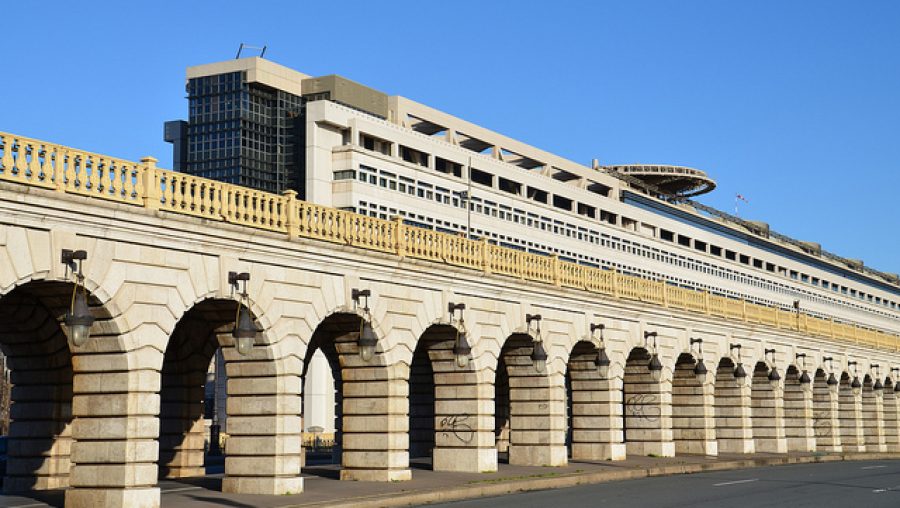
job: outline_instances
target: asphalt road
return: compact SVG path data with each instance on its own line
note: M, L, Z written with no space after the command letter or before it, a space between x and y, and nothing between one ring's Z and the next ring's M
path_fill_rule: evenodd
M887 460L793 465L651 478L591 485L555 490L547 490L431 506L454 508L492 508L513 507L517 508L576 507L630 508L641 507L664 508L668 507L715 508L734 506L745 508L757 507L824 508L832 507L853 508L900 507L900 460Z

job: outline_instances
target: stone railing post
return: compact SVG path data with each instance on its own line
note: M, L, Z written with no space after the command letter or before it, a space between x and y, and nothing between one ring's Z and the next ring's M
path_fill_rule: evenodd
M482 258L482 267L485 274L489 274L492 273L491 266L491 254L490 249L491 245L486 237L481 238Z
M406 226L403 221L403 217L398 215L393 217L395 235L396 251L397 255L402 258L405 258L407 254L407 249Z
M151 156L143 157L140 162L144 165L143 170L143 206L149 210L158 210L160 207L160 191L159 182L156 174L157 172L156 164L158 160Z
M285 199L285 204L284 202L286 217L285 225L289 239L295 239L299 237L299 216L296 195L297 197L297 192L291 189L283 191L282 195Z
M561 286L561 279L560 262L559 257L556 253L551 256L552 262L552 278L554 286Z
M45 164L52 168L53 172L53 179L56 191L64 193L66 189L65 158L65 152L63 148L57 146L45 145Z

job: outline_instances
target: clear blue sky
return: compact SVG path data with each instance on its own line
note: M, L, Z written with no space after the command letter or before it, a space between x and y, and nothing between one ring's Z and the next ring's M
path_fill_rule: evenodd
M900 173L900 1L762 1L508 2L460 1L222 2L14 2L4 6L1 130L131 159L152 154L170 168L171 148L162 141L162 121L186 117L184 67L232 58L240 42L268 46L267 58L312 75L337 73L391 94L403 95L584 164L596 157L604 163L671 163L704 169L718 181L719 188L701 201L732 211L736 192L749 198L740 215L769 222L776 230L803 240L817 241L836 254L864 259L869 267L900 273L900 225L897 195Z

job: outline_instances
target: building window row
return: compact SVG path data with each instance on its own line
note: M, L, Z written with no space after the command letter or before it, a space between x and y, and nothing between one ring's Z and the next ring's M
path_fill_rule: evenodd
M849 306L863 311L872 312L888 317L894 317L889 314L841 300L824 297L805 290L692 258L576 225L473 196L470 204L472 213L497 218L614 250L714 276L738 283L788 296L792 298L800 297L826 305ZM361 182L400 192L426 200L465 209L465 201L458 192L453 192L430 183L401 176L361 164L358 174L348 169L335 174L336 179L355 178ZM580 262L587 261L587 257L576 253L557 251L553 252ZM591 263L597 264L598 260L591 258Z
M625 217L567 197L507 180L477 168L470 167L470 177L472 183L520 196L544 204L552 204L555 208L613 225L619 226L627 230L658 238L719 257L773 273L807 284L822 288L866 302L895 311L900 310L900 303L828 281L782 267L770 262L713 245L708 245L704 242ZM391 142L360 132L361 147L393 157ZM610 188L596 182L590 182L587 188L601 186L595 193L607 196ZM850 305L856 308L891 317L897 316L856 305ZM398 144L400 152L414 150ZM821 299L825 301L830 300L843 306L843 300ZM521 216L513 215L514 222L520 222ZM812 293L800 290L807 297L813 297ZM426 152L415 151L427 158ZM427 163L417 163L417 165L429 167ZM453 176L462 177L462 171ZM409 163L408 157L402 157Z

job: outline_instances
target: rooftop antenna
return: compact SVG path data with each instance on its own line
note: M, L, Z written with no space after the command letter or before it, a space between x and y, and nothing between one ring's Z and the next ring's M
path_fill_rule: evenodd
M267 48L267 44L261 47L251 46L244 43L241 43L235 59L240 59L243 49L249 49L260 50L259 58L264 58L265 53Z

